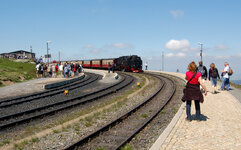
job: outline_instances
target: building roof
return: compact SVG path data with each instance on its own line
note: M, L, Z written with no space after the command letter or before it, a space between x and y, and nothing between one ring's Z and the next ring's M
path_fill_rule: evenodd
M32 54L30 53L32 52L30 52L23 50L19 50L15 51L6 53L1 53L0 55L8 54L17 53L22 53L23 52ZM35 53L31 53L33 54L35 54Z
M16 50L18 51L8 52L11 53L19 53L19 52L32 53L24 50Z

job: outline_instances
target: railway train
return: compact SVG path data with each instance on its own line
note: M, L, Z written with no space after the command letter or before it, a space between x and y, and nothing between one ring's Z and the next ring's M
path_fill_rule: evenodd
M77 63L81 64L83 68L101 69L108 69L108 64L110 64L111 68L115 65L115 70L121 71L132 72L143 72L142 67L142 61L140 57L136 55L132 55L130 56L122 56L118 58L99 59L87 60L74 60L69 62L73 63Z

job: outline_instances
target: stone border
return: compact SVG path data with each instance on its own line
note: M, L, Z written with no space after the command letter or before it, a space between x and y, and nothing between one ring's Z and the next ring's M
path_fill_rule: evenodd
M166 128L155 142L149 150L159 150L166 139L171 132L172 130L173 129L180 118L185 108L185 103L183 103L176 114L175 115L172 120Z

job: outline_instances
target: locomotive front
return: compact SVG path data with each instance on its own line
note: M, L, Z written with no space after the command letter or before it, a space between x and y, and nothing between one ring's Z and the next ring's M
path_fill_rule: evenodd
M131 71L134 72L143 72L142 67L142 61L140 57L136 55L134 55L130 57L130 63Z

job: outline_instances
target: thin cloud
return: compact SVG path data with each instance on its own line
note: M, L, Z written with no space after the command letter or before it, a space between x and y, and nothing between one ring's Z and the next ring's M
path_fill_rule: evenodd
M169 53L164 56L168 57L173 57L174 55L174 53Z
M134 48L135 47L131 44L121 43L116 43L112 44L106 46L112 48L126 49L130 48Z
M181 57L185 57L187 55L184 53L177 53L177 55L175 56Z
M170 12L174 18L180 17L184 16L184 11L180 10L171 10Z
M174 53L169 53L164 56L168 57L185 57L186 55L187 54L181 52L176 54Z
M94 47L90 44L89 44L84 47L85 48L92 48Z
M227 46L223 44L218 44L220 45L216 45L215 48L217 50L225 50L229 48Z
M99 53L99 49L91 49L90 52L95 54L98 53Z
M217 59L229 59L231 57L229 56L213 56Z

